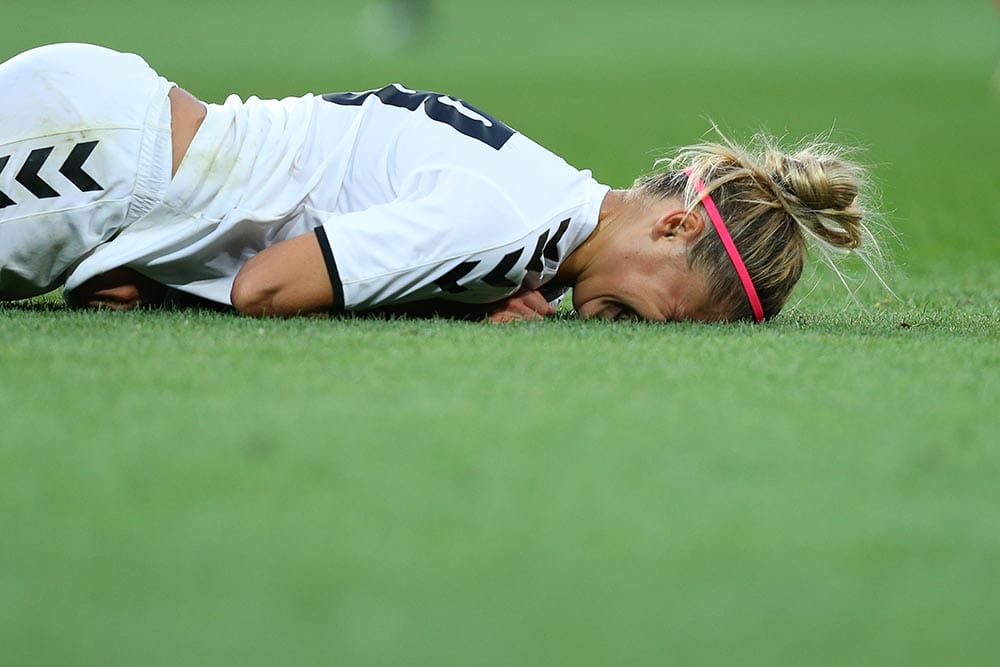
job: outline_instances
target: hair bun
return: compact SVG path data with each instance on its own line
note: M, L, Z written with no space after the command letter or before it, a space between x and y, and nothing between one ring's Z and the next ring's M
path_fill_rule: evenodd
M777 168L773 175L779 200L789 215L807 230L820 239L840 249L856 249L865 238L862 223L864 211L858 200L859 188L863 178L858 166L834 154L826 153L820 144L789 155L779 153L770 157Z
M858 182L856 176L846 163L835 159L821 159L808 152L800 152L790 156L784 156L778 176L782 184L804 204L816 210L837 209L848 209L855 201L858 195Z

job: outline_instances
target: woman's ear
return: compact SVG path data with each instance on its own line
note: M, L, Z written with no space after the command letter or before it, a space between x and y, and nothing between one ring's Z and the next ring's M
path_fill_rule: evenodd
M663 238L681 240L687 243L691 243L699 238L704 228L704 218L698 210L688 211L683 208L673 208L662 213L655 221L650 234L655 239Z

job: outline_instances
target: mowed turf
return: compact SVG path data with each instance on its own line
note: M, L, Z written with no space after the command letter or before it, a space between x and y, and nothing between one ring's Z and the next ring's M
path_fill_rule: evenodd
M259 2L128 9L113 3L57 6L43 23L27 5L6 10L17 29L0 56L46 41L79 39L141 51L168 76L215 101L231 90L268 95L373 87L390 80L461 94L617 186L624 186L664 148L699 139L710 116L740 139L763 126L790 137L831 129L835 140L864 144L882 195L897 267L886 272L897 301L869 278L852 301L832 275L819 270L795 293L785 314L766 326L643 325L557 320L507 327L436 321L258 321L205 312L74 313L54 297L0 308L0 663L15 665L335 664L339 665L990 664L1000 651L995 625L1000 613L999 417L1000 379L1000 208L993 194L1000 175L1000 110L991 91L1000 21L989 3L843 3L815 10L793 3L703 3L696 9L663 3L513 2L492 8L440 1L426 43L396 53L360 47L357 3L301 3L287 11Z

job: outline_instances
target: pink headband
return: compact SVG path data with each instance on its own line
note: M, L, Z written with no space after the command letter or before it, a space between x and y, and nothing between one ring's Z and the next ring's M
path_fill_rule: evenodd
M683 171L693 182L701 197L701 202L713 224L740 279L750 304L756 321L760 323L764 318L764 311L751 278L736 246L710 194L706 191L705 186L701 179L693 176L692 169L688 168Z

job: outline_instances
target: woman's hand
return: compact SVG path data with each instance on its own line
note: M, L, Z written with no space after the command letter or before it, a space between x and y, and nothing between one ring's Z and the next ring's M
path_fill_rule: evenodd
M163 300L166 293L166 287L128 268L119 267L88 280L72 291L64 294L67 303L74 308L95 308L117 310L130 310L139 306L159 305Z
M555 314L556 308L549 304L543 295L538 290L524 290L492 305L487 318L489 323L506 323L515 321L540 319Z

